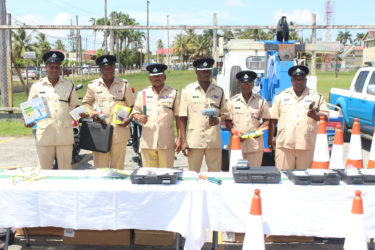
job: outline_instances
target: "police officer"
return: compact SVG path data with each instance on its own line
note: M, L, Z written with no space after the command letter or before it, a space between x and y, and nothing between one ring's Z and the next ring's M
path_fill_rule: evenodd
M271 111L271 123L269 133L269 147L276 150L275 162L278 169L304 169L311 168L313 159L313 155L317 130L317 122L322 115L328 119L329 112L323 96L310 88L306 87L307 80L306 76L309 72L308 67L297 65L289 68L288 73L291 77L292 87L281 92L275 97ZM278 124L276 142L274 136L276 122Z
M178 117L179 109L179 94L177 90L165 85L166 76L164 72L167 68L166 64L160 64L149 64L146 68L149 72L150 86L138 92L135 104L133 111L134 119L143 124L142 133L140 140L141 153L143 166L148 167L165 167L172 168L174 163L175 149L179 152L181 145L181 140L179 128L180 121ZM178 135L176 143L175 142L173 117L176 121Z
M210 58L202 58L194 61L193 64L197 77L197 81L188 85L183 89L181 95L180 109L182 148L181 148L185 156L188 156L188 162L189 170L200 172L202 161L204 155L208 167L208 171L221 171L221 145L220 126L221 116L227 114L227 106L224 94L223 89L211 83L212 67L215 61ZM212 108L216 110L216 115L208 116L201 113L207 108ZM186 131L187 123L189 123L188 127L187 138L186 137Z
M228 115L226 119L226 127L229 131L237 130L240 136L248 132L263 128L268 126L270 115L268 109L268 105L264 98L259 95L252 92L254 85L254 81L257 77L256 73L252 71L241 71L236 74L236 77L239 81L238 85L242 93L240 93L231 98L228 104ZM241 143L241 149L243 154L243 158L248 160L250 166L261 166L263 155L264 144L263 143L263 136L257 136L259 137L252 138L240 139Z
M71 169L72 153L72 146L74 142L72 119L68 112L79 105L79 101L76 93L74 84L68 80L60 78L61 72L61 64L65 57L63 53L56 51L50 51L44 54L42 58L46 65L47 76L32 85L28 99L29 101L38 97L42 97L47 105L50 114L49 117L37 122L36 141L37 152L41 168L46 169L52 169L54 159L56 157L59 169ZM31 124L26 127L31 127L35 124Z
M122 123L118 125L112 124L112 117L115 105L118 104L132 108L134 104L134 97L130 86L127 80L115 78L115 69L116 57L111 55L104 55L96 58L96 63L99 67L101 75L101 78L91 81L88 85L87 91L82 103L91 107L101 108L105 117L103 121L94 116L94 120L114 125L112 141L110 152L106 153L97 152L93 152L94 164L95 168L107 168L109 167L123 170L124 166L127 142L130 137L130 131L127 126L132 118L132 114L127 118L123 119Z

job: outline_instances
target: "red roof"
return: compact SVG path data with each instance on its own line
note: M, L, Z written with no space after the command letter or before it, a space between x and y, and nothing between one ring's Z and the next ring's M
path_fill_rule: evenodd
M368 31L363 39L364 40L373 40L375 39L375 31ZM368 36L371 36L370 39L369 38Z
M96 53L96 51L94 50L88 50L87 53L90 54L95 55Z
M161 49L157 49L156 55L157 53L158 55L161 54L168 54L168 49L167 48L163 48ZM169 52L171 55L174 51L174 49L170 48L169 51Z
M356 46L355 45L354 50L363 50L363 46ZM349 46L345 46L345 50L349 48Z

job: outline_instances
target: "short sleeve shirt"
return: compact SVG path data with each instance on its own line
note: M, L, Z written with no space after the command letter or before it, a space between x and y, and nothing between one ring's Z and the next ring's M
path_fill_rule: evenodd
M227 115L228 110L226 100L224 94L223 89L213 84L210 84L206 92L206 94L198 82L195 82L186 86L181 93L180 111L179 116L188 118L188 126L187 141L190 148L222 148L221 142L220 125L212 126L209 125L209 118L201 113L206 108L214 108L218 111L216 116Z
M262 119L269 119L270 117L267 101L258 94L252 94L247 103L241 93L231 98L228 104L228 113L227 120L232 120L233 124L233 128L238 131L240 136L248 132L256 130L260 126ZM256 138L249 138L242 142L241 143L241 150L245 153L263 151L264 147L263 142L263 138L264 137L260 136Z
M70 81L62 78L61 77L54 87L51 82L45 77L32 85L29 95L28 100L30 100L38 97L42 97L46 104L50 115L48 118L41 120L37 122L36 143L37 145L42 146L69 145L74 143L72 123L72 119L68 112L80 104L73 83Z
M308 87L305 88L300 97L296 95L292 87L291 87L281 92L275 97L271 111L271 118L278 120L277 136L276 143L276 148L283 148L303 150L312 150L314 149L318 125L317 121L307 116L307 113L309 109L309 106L314 100L315 104L314 108L318 108L320 112L325 113L328 118L329 111L323 96Z
M179 115L180 97L178 91L168 86L163 87L159 94L154 90L152 86L150 86L138 92L134 108L133 113L143 114L143 105L144 101L143 98L145 95L146 110L146 114L148 117L147 123L142 126L142 133L140 143L141 148L150 149L168 149L173 148L175 143L174 128L174 117Z
M130 136L129 128L117 126L112 123L112 117L114 114L114 108L116 104L119 104L128 107L134 106L134 96L131 90L131 88L127 80L123 79L115 78L109 89L104 82L102 78L100 78L89 82L86 94L82 102L83 104L88 105L92 108L100 107L105 115L105 123L110 124L114 126L113 137L112 141L115 143L123 142L128 140Z

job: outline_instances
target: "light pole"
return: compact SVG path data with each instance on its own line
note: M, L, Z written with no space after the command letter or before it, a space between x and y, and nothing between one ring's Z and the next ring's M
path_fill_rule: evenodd
M170 58L169 43L169 29L167 31L167 51L168 49L167 54L168 52L167 57L167 62L168 70L169 72L170 62ZM167 15L167 23L168 29L169 27L169 15Z
M147 61L149 65L151 61L150 54L150 50L149 35L149 29L147 29ZM149 26L149 1L147 0L147 26Z

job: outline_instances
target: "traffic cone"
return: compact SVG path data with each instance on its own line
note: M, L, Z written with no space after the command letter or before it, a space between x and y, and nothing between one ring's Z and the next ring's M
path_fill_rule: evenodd
M368 163L367 168L375 168L375 131L374 131L371 147Z
M362 146L361 143L360 128L359 119L355 117L355 121L353 125L351 139L350 137L350 142L347 160L346 167L347 168L363 168Z
M262 213L261 204L260 190L255 188L254 194L251 205L250 214L248 218L247 224L247 228L244 240L243 246L243 250L265 250L264 234L263 227Z
M329 155L328 140L326 130L326 125L325 118L324 116L320 116L320 118L317 137L316 138L312 168L315 169L328 169L329 165Z
M337 124L332 149L329 167L329 169L345 169L345 156L344 151L343 136L343 132L341 129L341 124Z
M365 230L364 220L363 213L363 202L361 196L361 191L357 190L355 192L355 196L353 199L352 210L350 220L348 224L347 236L346 236L344 244L344 250L368 250L367 242L367 238Z
M232 168L236 166L238 161L238 160L243 159L243 157L240 143L240 139L238 135L238 131L237 130L233 130L232 141L231 148L230 163L229 172L232 172Z

